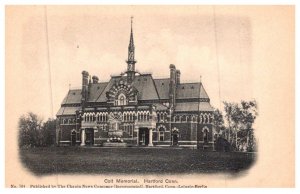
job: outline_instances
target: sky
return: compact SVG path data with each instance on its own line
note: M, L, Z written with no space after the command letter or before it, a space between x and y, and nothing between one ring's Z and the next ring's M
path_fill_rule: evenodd
M253 91L252 38L252 25L251 16L243 11L250 9L240 6L189 6L183 7L175 6L47 6L21 6L7 8L8 17L7 22L7 48L13 48L12 58L15 67L9 65L8 69L12 69L11 73L6 70L6 76L12 78L13 85L10 91L17 90L23 94L18 100L22 107L23 114L29 111L35 112L45 118L54 117L59 109L60 104L70 88L81 88L81 71L86 70L91 75L97 75L101 81L108 81L111 75L116 75L126 70L126 60L128 49L130 30L130 17L133 16L133 28L135 48L136 69L141 72L151 72L154 78L169 77L169 65L174 64L181 72L181 82L197 82L201 80L211 100L212 106L216 108L222 107L222 101L238 102L242 100L250 100L255 98Z

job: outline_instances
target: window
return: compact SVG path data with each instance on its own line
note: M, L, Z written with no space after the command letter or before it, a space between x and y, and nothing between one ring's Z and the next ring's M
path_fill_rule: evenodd
M164 141L164 131L160 131L159 134L159 141Z
M197 122L197 117L193 116L192 118L192 122L195 122L193 123Z
M206 128L203 133L203 140L206 144L208 141L208 132Z
M115 106L116 105L122 106L127 104L126 96L122 93L120 94L119 94L118 98L115 102Z
M120 105L125 105L125 100L124 96L121 96L120 99Z
M129 133L132 138L133 135L133 126L131 125L129 125Z
M158 140L159 141L164 141L164 135L165 127L161 126L159 127Z
M203 127L202 131L203 135L203 139L204 143L208 143L209 139L209 128L205 126L206 127Z

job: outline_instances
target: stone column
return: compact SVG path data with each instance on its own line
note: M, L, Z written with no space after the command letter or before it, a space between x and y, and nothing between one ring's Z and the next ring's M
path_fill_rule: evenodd
M139 145L139 129L135 124L135 129L137 130L135 130L137 133L137 145Z
M81 146L85 146L86 135L84 127L82 130L81 137Z
M149 142L148 146L152 147L153 145L153 141L152 143L153 137L153 130L151 127L149 130Z

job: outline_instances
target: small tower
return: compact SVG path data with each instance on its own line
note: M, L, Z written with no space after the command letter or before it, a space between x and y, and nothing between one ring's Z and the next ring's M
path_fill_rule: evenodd
M128 60L126 61L127 63L127 82L130 83L134 80L135 73L135 62L136 64L135 57L135 49L133 37L132 22L133 24L133 17L131 17L131 27L130 40L128 48Z

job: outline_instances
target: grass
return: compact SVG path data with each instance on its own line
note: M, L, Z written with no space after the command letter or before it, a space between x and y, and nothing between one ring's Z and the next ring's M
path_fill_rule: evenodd
M100 148L64 147L41 148L20 149L20 158L23 165L36 175L65 174L152 174L172 174L183 173L187 174L194 173L229 173L238 174L248 169L254 162L256 157L256 153L224 152L205 152L201 150L185 149L157 148Z

